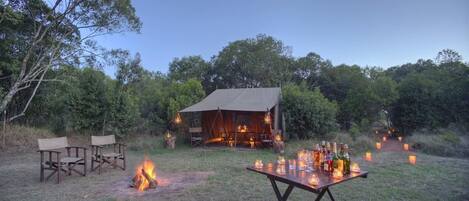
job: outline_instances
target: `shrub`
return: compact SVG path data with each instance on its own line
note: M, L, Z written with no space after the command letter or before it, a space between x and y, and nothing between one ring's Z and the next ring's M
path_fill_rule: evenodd
M413 146L414 149L419 150L425 153L434 155L450 157L469 157L469 137L464 135L459 135L452 131L445 129L443 129L435 132L432 132L427 130L424 132L421 130L412 134L412 136L407 139Z
M282 88L283 103L282 104L286 117L286 123L289 125L288 130L292 135L292 137L303 139L312 137L316 134L323 135L336 129L336 121L335 117L337 112L337 105L324 97L318 89L311 91L304 86L288 85Z

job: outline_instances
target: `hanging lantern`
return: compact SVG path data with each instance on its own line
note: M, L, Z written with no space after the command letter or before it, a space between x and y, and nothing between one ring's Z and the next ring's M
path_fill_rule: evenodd
M177 113L174 121L176 124L180 124L182 121L182 119L179 113Z
M308 183L313 186L317 186L319 183L319 179L317 175L316 174L312 174L308 179Z
M409 151L409 144L403 144L403 148L405 151Z
M378 150L382 149L380 148L382 147L380 142L377 142L376 145L376 149Z
M365 159L365 160L370 161L372 161L372 156L371 152L366 152Z
M271 114L269 110L267 110L266 114L265 112L264 120L265 124L271 124L272 120L271 118Z
M417 164L416 163L416 155L409 155L409 163L413 165Z

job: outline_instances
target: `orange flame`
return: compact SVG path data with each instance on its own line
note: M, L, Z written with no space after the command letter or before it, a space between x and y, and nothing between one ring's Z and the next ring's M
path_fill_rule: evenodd
M149 159L145 159L142 164L139 165L136 169L136 183L140 185L137 186L138 191L142 192L150 187L150 181L148 181L145 177L142 172L142 169L146 172L151 179L156 180L156 176L155 167L154 163L150 160Z

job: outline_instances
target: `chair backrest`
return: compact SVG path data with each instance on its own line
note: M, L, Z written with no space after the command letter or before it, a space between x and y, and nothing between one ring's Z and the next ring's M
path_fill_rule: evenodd
M68 142L67 137L60 137L58 138L39 139L38 138L38 142L39 150L46 150L59 149L64 148L69 146Z
M202 127L190 127L189 130L190 133L201 133L202 131Z
M103 145L107 145L116 143L115 136L113 135L109 135L105 136L91 136L91 144L94 145L100 146Z

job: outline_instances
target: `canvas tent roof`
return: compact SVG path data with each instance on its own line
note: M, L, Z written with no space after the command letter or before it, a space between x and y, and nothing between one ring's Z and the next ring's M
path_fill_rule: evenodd
M183 113L186 112L192 112L211 111L220 109L221 110L244 111L265 111L272 108L279 103L280 98L281 90L280 88L239 88L235 89L217 89L204 99L198 103L179 111Z

